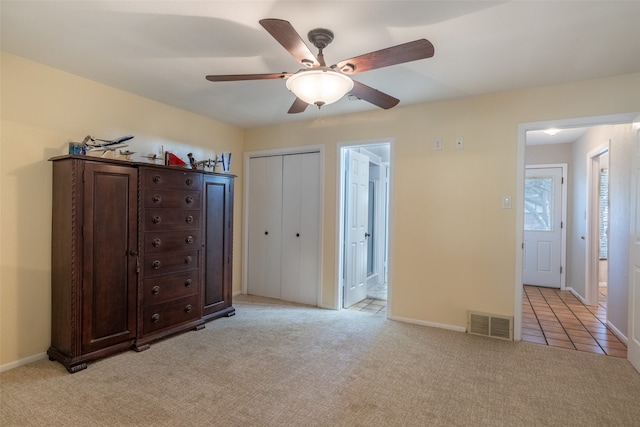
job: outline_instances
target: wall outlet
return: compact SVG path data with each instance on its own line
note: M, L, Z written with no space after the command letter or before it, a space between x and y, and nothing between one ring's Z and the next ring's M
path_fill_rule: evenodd
M459 150L464 148L464 142L463 137L456 137L455 140L455 145L456 149L460 149Z
M435 139L433 143L433 149L436 151L441 151L442 149L442 141L439 137L438 139Z

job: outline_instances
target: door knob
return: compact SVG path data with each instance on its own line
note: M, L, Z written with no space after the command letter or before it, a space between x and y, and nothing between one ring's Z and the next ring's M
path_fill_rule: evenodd
M370 233L366 232L365 233L365 238L366 238L370 237Z

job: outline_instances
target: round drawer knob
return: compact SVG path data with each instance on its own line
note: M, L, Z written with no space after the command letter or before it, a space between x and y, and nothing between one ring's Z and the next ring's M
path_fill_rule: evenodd
M157 295L160 291L160 287L158 286L154 286L151 291L151 292L153 295Z
M187 313L190 313L192 310L192 305L188 304L189 305L186 305L184 310L186 314Z
M189 215L185 218L185 222L189 224L193 223L194 219L195 218L191 215Z
M157 204L158 203L160 203L162 199L161 196L157 195L155 195L152 197L152 201Z
M192 262L192 256L188 256L186 257L185 258L185 263L187 264L191 264Z
M187 196L185 199L186 203L189 204L193 203L194 199L193 196Z
M184 283L185 287L190 287L192 284L192 279L186 279Z
M152 220L153 224L159 224L161 221L161 217L159 216L154 216Z
M161 262L158 260L154 260L156 261L153 261L152 265L153 269L155 269L156 270L161 268Z
M193 236L189 235L185 240L186 243L189 244L193 243L194 239L193 240Z
M155 238L152 242L152 246L157 247L159 247L161 244L162 243L160 238Z
M191 178L187 178L185 181L186 185L189 186L193 185L193 179Z
M153 178L153 182L156 183L160 183L162 181L162 177L158 175L155 175Z
M153 323L157 323L160 319L160 315L157 313L152 315L151 320Z

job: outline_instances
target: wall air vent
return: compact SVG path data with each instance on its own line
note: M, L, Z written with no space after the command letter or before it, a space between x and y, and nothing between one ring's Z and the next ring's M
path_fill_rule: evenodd
M472 311L468 311L467 333L506 340L513 340L513 317L502 316Z

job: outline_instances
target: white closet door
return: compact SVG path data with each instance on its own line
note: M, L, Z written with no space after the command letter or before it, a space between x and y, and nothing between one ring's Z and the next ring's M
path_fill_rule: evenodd
M250 161L248 206L249 210L248 221L248 267L247 290L249 294L275 298L281 298L280 290L281 242L282 237L281 228L282 196L282 156L277 156L269 157L251 158Z
M296 302L313 305L318 305L319 267L319 257L320 237L319 232L320 210L320 153L306 153L284 156L283 163L282 200L282 273L281 299Z

